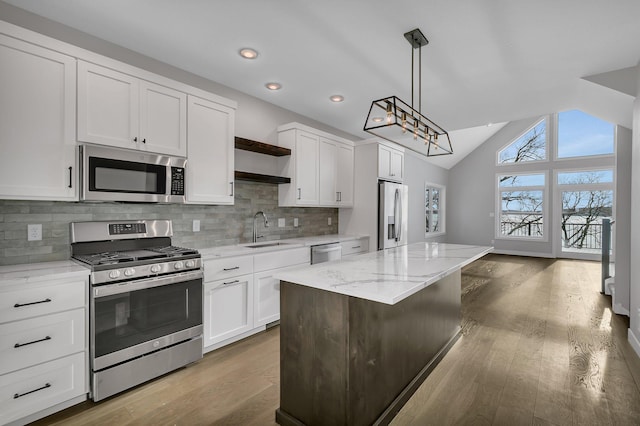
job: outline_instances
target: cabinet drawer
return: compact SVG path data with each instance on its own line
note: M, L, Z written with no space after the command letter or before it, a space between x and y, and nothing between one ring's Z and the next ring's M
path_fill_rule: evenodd
M238 257L233 257L218 259L204 261L204 281L206 282L224 279L252 273L253 271L253 256L242 256Z
M301 247L299 248L272 252L254 255L254 269L256 272L269 270L277 268L310 263L310 247Z
M345 256L368 252L369 246L369 238L360 238L360 239L342 242L341 244L342 248L342 253L343 257Z
M0 376L0 425L13 421L71 399L86 394L85 380L86 376L85 353L81 352L70 356L4 375Z
M71 309L85 307L86 303L86 295L88 284L84 281L77 281L38 287L28 287L18 290L0 293L0 323L8 322Z
M0 374L6 373L85 350L85 312L83 308L0 325Z

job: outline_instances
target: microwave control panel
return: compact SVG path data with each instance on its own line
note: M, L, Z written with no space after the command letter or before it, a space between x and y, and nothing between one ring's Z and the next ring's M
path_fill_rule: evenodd
M181 167L171 167L171 195L185 195L184 189L185 185L185 169Z

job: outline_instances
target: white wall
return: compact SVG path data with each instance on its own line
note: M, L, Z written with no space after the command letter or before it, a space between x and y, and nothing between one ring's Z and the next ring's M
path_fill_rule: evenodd
M409 188L409 225L408 243L425 241L425 182L438 185L447 186L449 173L448 170L434 165L425 161L425 157L406 149L404 158L405 160L405 177L404 182ZM446 240L446 235L428 239L431 241L442 242ZM450 198L446 188L445 192L446 204ZM448 232L447 224L445 222L445 231ZM445 213L448 206L445 206Z
M339 209L339 233L370 235L370 251L375 251L377 247L377 200L378 194L377 179L378 149L374 139L357 143L355 148L354 207L349 209L343 208ZM445 169L426 162L420 154L414 153L399 146L398 149L404 150L404 182L409 188L409 206L408 243L425 241L425 234L424 187L426 182L448 186L449 171ZM446 235L432 240L441 241L446 240ZM450 198L447 193L447 209Z
M631 225L630 252L630 257L633 261L630 268L630 327L628 335L629 340L636 352L640 357L640 262L637 261L640 259L640 71L638 74L638 93L634 103L633 118L632 155L632 173L631 196L631 216L633 219Z
M630 177L632 173L632 134L631 130L621 126L617 126L616 185L616 202L614 232L615 230L615 297L613 301L613 308L616 313L628 315L630 300L630 269L631 261L630 250L631 238L629 230L631 226L631 181Z

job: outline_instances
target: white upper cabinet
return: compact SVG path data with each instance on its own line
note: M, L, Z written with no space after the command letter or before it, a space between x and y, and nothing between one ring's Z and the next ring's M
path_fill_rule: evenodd
M291 156L279 159L280 169L280 174L291 178L291 184L279 184L279 206L344 207L353 206L353 144L336 136L296 123L292 123L278 127L279 137L279 145L293 150Z
M234 124L235 110L229 107L193 96L188 96L188 156L186 186L187 203L208 204L234 204Z
M378 177L381 179L390 180L399 182L403 182L404 164L404 152L386 145L380 144L378 147Z
M292 150L292 155L278 160L283 165L281 175L291 177L291 183L279 185L279 205L284 206L317 206L319 202L318 168L319 162L319 142L320 138L316 135L302 130L290 129L279 134L279 146L285 147Z
M186 157L186 119L187 109L185 93L98 65L78 60L78 119L77 128L79 141Z
M78 199L76 178L77 172L75 132L76 60L69 56L9 37L0 34L0 124L0 199L20 199L73 201Z
M352 207L354 200L354 147L346 144L338 144L337 161L337 170L336 189L339 198L338 203L338 207Z
M353 160L354 162L353 146L348 145L332 140L324 138L320 138L319 171L320 206L351 207L353 204Z

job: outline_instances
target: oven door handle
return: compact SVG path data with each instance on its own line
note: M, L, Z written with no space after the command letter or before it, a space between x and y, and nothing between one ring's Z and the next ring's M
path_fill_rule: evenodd
M191 280L203 279L203 270L197 270L175 274L130 281L98 286L93 287L93 294L94 298L97 298L139 290L163 286Z

